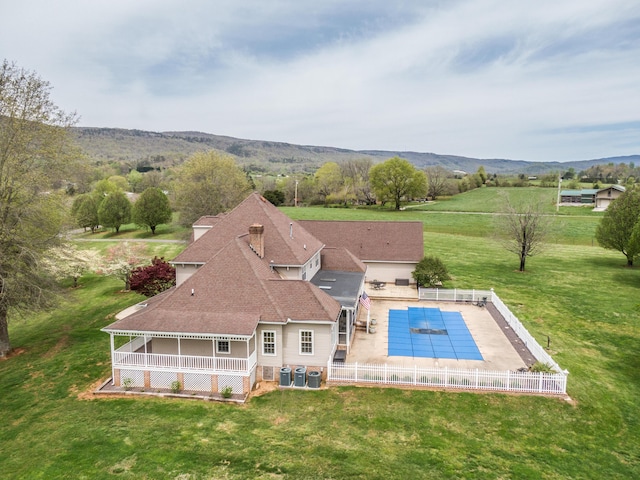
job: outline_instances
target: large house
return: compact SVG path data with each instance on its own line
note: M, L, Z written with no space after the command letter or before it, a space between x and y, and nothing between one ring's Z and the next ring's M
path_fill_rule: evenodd
M235 393L248 393L257 380L277 380L280 369L301 367L321 373L338 350L349 350L353 339L360 298L364 290L367 264L346 246L349 242L339 242L328 237L326 243L311 233L312 225L293 221L257 193L253 193L229 213L200 219L194 226L193 242L172 262L176 268L177 286L120 313L115 322L103 329L111 336L112 384L158 389L168 388L177 381L184 390L217 393L229 388ZM382 222L379 226L367 221L369 237L376 236L380 244L402 250L404 245L410 245L405 255L390 255L377 259L365 255L370 263L378 260L396 265L419 261L415 245L423 245L422 226L413 222ZM337 221L333 230L358 239L358 225ZM406 270L395 270L405 277L411 273ZM359 244L351 242L359 253Z

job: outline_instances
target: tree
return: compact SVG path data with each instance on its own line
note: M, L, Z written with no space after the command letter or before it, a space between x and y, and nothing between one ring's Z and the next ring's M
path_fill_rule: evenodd
M118 190L125 191L123 192L129 191L130 187L128 180L124 177L119 175L115 175L108 177L108 181L116 186Z
M510 202L509 198L505 197L505 203L502 214L497 216L498 230L502 238L503 245L508 251L518 255L520 262L519 271L524 272L526 259L537 254L543 249L545 241L551 230L551 217L544 215L544 204L530 201L515 205Z
M640 188L636 187L627 190L614 201L610 204L596 229L596 238L598 242L602 247L619 251L626 256L628 266L633 266L634 258L640 254L640 244L634 240L632 233L639 221L640 215Z
M41 268L42 261L51 247L59 244L65 217L64 196L51 190L54 184L64 179L73 170L72 162L79 157L73 148L67 128L75 123L75 115L63 113L50 99L50 84L34 74L4 60L0 67L0 357L6 356L11 350L8 327L9 315L45 307L55 299L55 282L51 282Z
M114 228L116 233L118 233L121 225L131 222L131 203L123 192L119 191L109 194L102 201L98 209L98 217L101 225L110 228Z
M199 218L204 215L215 215L233 208L243 200L250 191L250 187L245 174L236 164L233 158L214 151L196 153L182 167L174 184L176 207L180 214L180 223L185 226L190 226Z
M90 228L93 233L99 225L98 210L98 205L94 196L89 194L80 194L73 202L71 210L71 214L77 225L85 229Z
M132 270L130 277L130 289L148 297L156 295L170 288L176 284L176 275L175 268L162 258L154 257L152 261L151 265L138 267Z
M144 261L145 246L142 244L138 244L126 242L121 242L107 249L106 255L102 266L97 273L116 277L125 283L125 291L130 291L130 276L133 270L137 267L143 265Z
M132 220L139 226L147 227L151 229L152 234L155 234L156 225L171 223L172 213L170 206L168 197L158 187L150 187L143 192L133 206L132 211Z
M99 266L100 256L95 250L81 250L70 244L55 247L49 250L48 255L43 262L43 268L57 280L60 281L71 278L73 281L73 288L78 287L78 279L84 274Z
M478 176L480 181L480 185L477 186L479 186L484 185L486 182L488 177L486 172L484 166L481 165L478 169L476 173Z
M447 183L447 177L449 176L449 172L444 168L440 166L431 166L424 169L427 176L427 196L434 200L435 200L446 191Z
M416 269L411 273L419 286L432 287L441 285L445 281L451 279L443 262L439 258L432 256L426 256L416 265Z
M326 162L317 170L314 176L317 192L323 200L324 203L327 203L327 197L340 190L343 185L340 167L336 162Z
M266 199L275 206L278 206L285 202L285 196L283 191L277 190L268 190L264 191L263 196Z
M371 185L378 198L384 202L392 199L395 203L395 209L400 211L400 203L402 198L418 197L426 195L426 176L424 172L417 170L409 161L396 157L374 166L370 169L370 179Z
M362 159L352 159L346 160L340 164L343 179L346 187L350 189L358 202L363 202L370 205L375 203L375 197L371 189L369 178L369 172L373 164L372 160L367 157Z
M126 178L131 188L134 193L138 193L141 191L140 186L143 178L143 174L134 169L130 171Z

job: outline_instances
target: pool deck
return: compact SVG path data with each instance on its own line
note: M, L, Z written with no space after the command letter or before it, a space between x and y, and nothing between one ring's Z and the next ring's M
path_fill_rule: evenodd
M403 286L387 285L383 290L374 290L368 284L365 289L371 300L370 318L376 320L376 332L367 334L365 330L357 329L351 350L346 359L347 363L387 364L408 367L416 366L426 368L430 367L493 370L503 371L516 369L527 366L508 338L486 308L466 303L418 301L416 286ZM445 311L460 312L484 360L465 360L388 356L388 322L389 310L407 309L409 307L433 307ZM367 310L361 307L357 322L366 322Z

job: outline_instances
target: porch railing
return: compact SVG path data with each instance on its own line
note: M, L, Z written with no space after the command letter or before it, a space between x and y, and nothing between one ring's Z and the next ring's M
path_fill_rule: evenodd
M183 371L202 371L232 373L248 373L255 367L257 360L257 355L255 351L247 358L232 358L216 357L141 353L125 351L114 351L112 360L114 368L121 368L140 367L158 369L167 369Z

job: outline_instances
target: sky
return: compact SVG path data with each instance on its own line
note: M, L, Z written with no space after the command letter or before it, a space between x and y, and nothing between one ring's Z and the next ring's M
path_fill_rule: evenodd
M80 115L78 126L123 128L156 131L197 131L241 138L354 149L427 152L473 157L536 161L568 161L640 154L640 2L636 0L312 0L133 0L0 0L0 57L36 73L51 84L51 97L61 109Z

